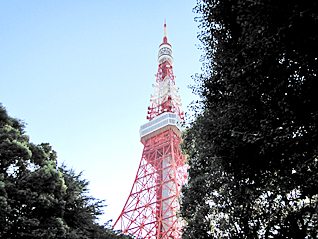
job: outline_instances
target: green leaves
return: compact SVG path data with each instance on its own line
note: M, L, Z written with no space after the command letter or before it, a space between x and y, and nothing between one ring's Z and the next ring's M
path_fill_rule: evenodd
M39 238L69 239L86 238L129 238L108 228L98 225L95 221L98 216L102 214L103 201L97 200L93 197L88 195L88 181L81 179L82 174L76 174L74 170L68 170L64 165L57 167L57 159L56 153L48 143L44 143L37 145L29 142L29 137L24 134L24 126L21 121L11 118L7 114L6 110L0 105L0 238L28 238L32 239Z
M318 36L313 29L318 27L318 4L314 2L295 1L288 3L270 0L262 1L199 1L195 9L201 15L199 19L201 30L199 37L203 45L204 55L203 74L196 76L196 85L191 87L201 96L201 104L196 105L196 118L184 135L183 150L188 155L189 167L189 183L183 190L182 215L188 223L184 233L184 238L195 238L209 236L216 238L304 238L315 233L314 228L318 226L316 219L316 200L309 207L306 200L316 198L318 191L315 183L318 179L316 174L318 147L318 99L317 62L318 50L315 46ZM202 219L202 226L206 231L197 231L200 222L194 219L198 213ZM290 197L296 191L298 197ZM208 217L211 227L207 227ZM314 28L303 27L309 25Z

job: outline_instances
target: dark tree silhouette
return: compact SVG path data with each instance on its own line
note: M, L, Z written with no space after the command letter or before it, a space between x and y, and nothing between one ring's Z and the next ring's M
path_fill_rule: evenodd
M49 144L45 143L37 145L29 142L29 138L24 131L24 122L9 116L4 108L0 103L0 238L16 238L31 239L40 238L83 239L130 238L110 229L107 225L101 226L95 221L98 216L102 214L103 202L96 199L88 194L88 182L81 178L81 174L77 174L72 170L68 170L64 165L57 167L56 153Z
M189 166L189 183L183 189L182 208L181 215L187 222L184 232L183 238L317 238L317 214L318 176L317 171L318 127L318 83L317 79L318 65L317 31L318 23L318 5L316 1L232 0L212 1L198 1L195 11L199 14L198 20L201 28L200 38L204 52L203 73L195 77L196 83L193 87L194 92L202 98L199 103L193 106L196 110L195 119L184 135L183 151L188 154Z

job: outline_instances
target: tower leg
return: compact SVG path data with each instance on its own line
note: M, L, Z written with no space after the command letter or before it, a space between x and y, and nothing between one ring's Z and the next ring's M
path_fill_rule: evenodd
M178 197L182 186L186 179L186 169L184 163L184 157L181 153L179 146L181 139L172 129L168 130L156 135L145 142L141 160L133 186L127 201L119 217L115 223L115 226L120 226L125 233L131 234L139 238L168 238L181 238L181 233L182 221L176 216L180 206Z

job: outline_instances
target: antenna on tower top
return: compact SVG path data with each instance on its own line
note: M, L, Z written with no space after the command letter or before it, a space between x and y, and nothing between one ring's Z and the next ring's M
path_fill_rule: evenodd
M167 31L166 24L166 20L165 18L164 25L164 30L163 43L168 43L167 38Z

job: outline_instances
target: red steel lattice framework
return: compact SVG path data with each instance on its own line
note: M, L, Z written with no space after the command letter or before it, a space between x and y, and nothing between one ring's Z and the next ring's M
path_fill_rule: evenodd
M181 229L183 225L181 218L178 217L177 213L180 207L179 196L181 186L186 182L187 176L186 167L184 163L185 158L181 153L179 146L181 142L180 133L182 128L180 123L183 118L183 114L180 110L181 103L180 98L177 94L178 90L175 84L172 66L173 62L171 45L167 41L166 23L164 25L164 33L163 42L159 47L158 62L159 64L155 88L155 94L151 96L151 105L148 109L148 116L149 122L141 126L140 131L141 142L143 143L144 147L140 163L134 183L129 196L121 213L114 226L119 226L125 234L130 234L138 238L160 239L167 238L173 238L177 239L181 238Z

